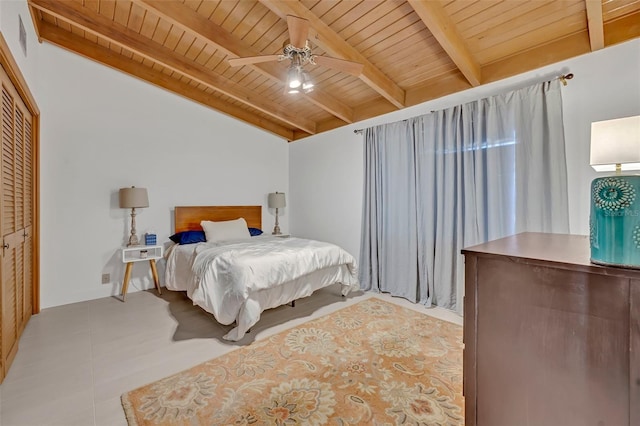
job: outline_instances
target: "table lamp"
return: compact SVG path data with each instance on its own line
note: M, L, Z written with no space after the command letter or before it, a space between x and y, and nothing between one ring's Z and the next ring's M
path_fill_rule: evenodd
M635 116L591 123L591 155L590 164L598 172L614 172L608 176L595 178L592 182L591 187L590 239L591 263L640 269L640 175L629 174L628 170L640 170L640 116Z
M132 246L139 245L139 241L136 232L135 218L136 214L135 209L138 208L148 207L149 205L147 190L146 188L137 188L133 186L129 188L120 188L119 193L119 204L121 208L131 208L131 234L127 246Z
M268 194L268 208L276 208L275 225L274 229L272 233L274 235L281 235L281 233L278 221L278 209L286 206L285 194L283 193L276 192Z

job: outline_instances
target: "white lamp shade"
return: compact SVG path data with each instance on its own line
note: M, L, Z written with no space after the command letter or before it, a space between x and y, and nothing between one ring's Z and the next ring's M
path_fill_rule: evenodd
M597 171L616 171L616 163L621 165L622 170L640 170L640 116L635 116L610 120L595 122L591 123L591 151L590 164Z
M119 200L120 208L137 208L148 207L149 205L147 190L146 188L129 187L131 188L120 188L119 193Z
M287 205L286 204L285 194L283 193L275 192L277 193L270 193L268 196L268 207L271 208L283 208Z

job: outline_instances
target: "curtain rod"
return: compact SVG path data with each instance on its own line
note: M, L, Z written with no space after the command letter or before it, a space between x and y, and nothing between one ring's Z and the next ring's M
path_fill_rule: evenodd
M566 81L574 78L574 74L573 73L569 73L567 74L561 75L555 78L558 79L564 85L562 86L567 86L568 82ZM355 129L354 132L356 134L360 134L366 129ZM430 112L435 112L433 111L432 111ZM407 121L405 120L404 120L402 121Z

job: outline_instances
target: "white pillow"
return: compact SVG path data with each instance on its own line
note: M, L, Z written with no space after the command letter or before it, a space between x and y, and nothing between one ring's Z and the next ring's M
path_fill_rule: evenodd
M240 218L235 220L214 222L215 221L201 221L200 225L204 230L207 242L214 242L227 240L246 239L250 239L251 237L245 218Z

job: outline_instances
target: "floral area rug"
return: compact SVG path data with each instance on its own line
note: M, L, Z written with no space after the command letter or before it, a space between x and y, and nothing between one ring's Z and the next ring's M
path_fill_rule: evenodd
M462 368L462 327L375 298L371 298L234 351L175 375L142 387L122 395L122 402L129 425L368 425L463 425Z

